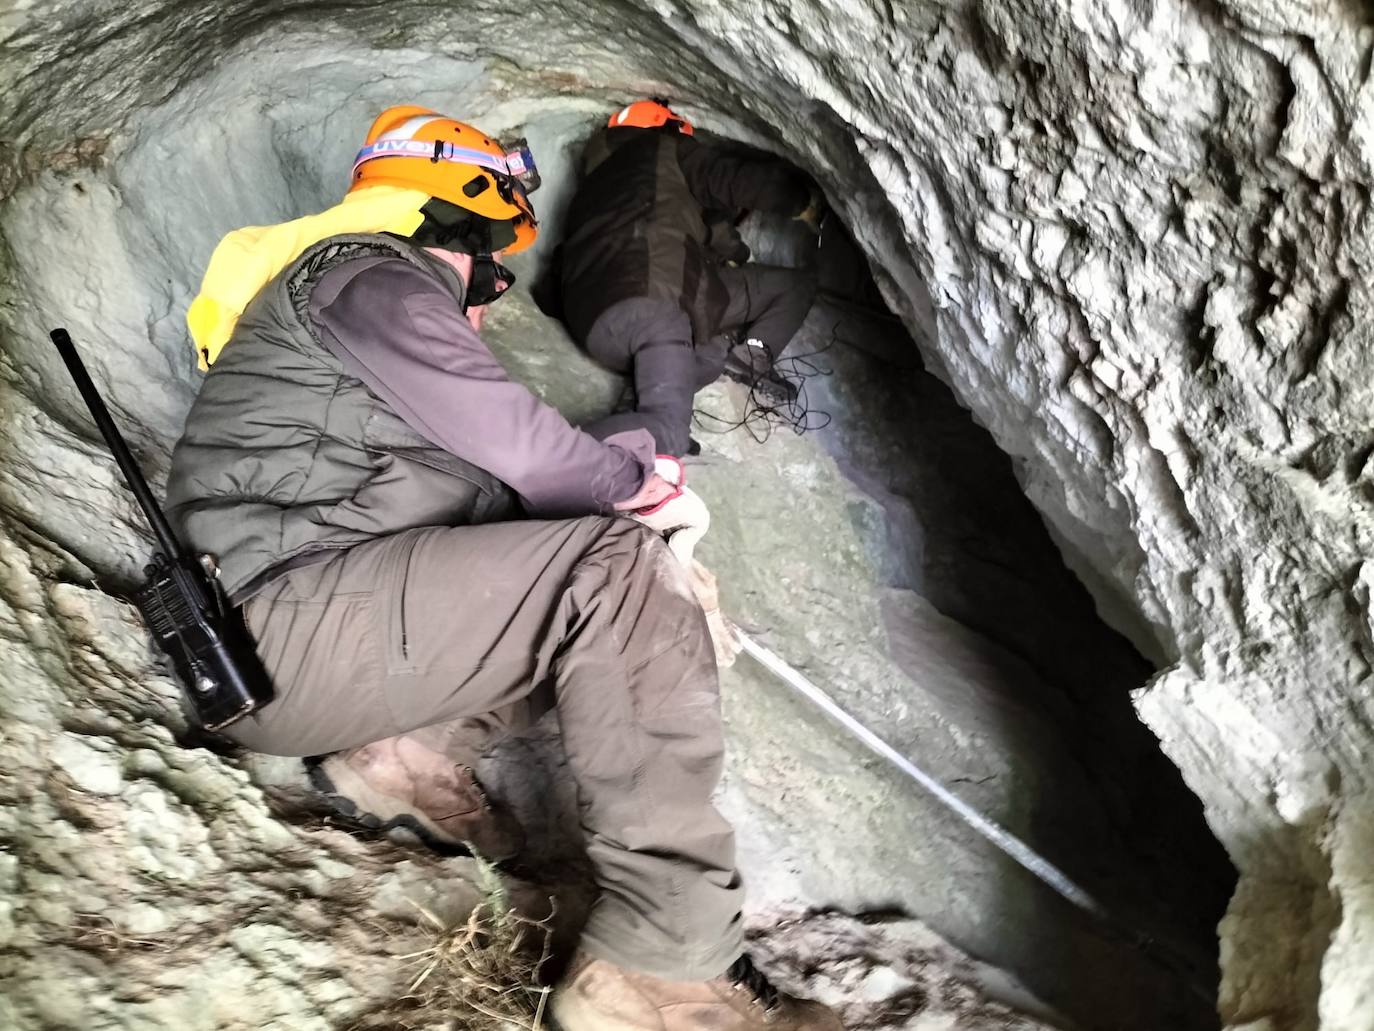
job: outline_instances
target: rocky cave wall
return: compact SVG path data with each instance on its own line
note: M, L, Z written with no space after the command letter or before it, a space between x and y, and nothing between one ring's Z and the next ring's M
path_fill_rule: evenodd
M290 1027L357 1010L356 995L308 972L325 962L305 940L327 924L339 940L367 936L338 903L376 873L366 846L316 827L282 829L252 792L275 777L181 748L126 611L87 587L90 575L129 574L147 545L40 330L63 321L95 347L94 368L156 477L194 389L180 312L218 232L318 207L375 107L406 95L503 128L547 109L529 128L534 145L562 153L591 118L630 94L665 89L721 132L776 147L819 178L925 356L1013 460L1021 484L1106 617L1161 669L1134 701L1195 793L1242 879L1222 926L1221 1021L1232 1029L1374 1027L1374 797L1371 781L1370 413L1368 216L1374 110L1369 93L1374 14L1364 3L1245 0L932 3L606 2L527 14L386 4L103 4L70 0L0 14L3 234L3 536L9 785L55 832L28 882L25 919L67 929L64 988L41 994L53 1027L122 1009L160 1027L157 961L164 926L151 887L213 881L197 904L224 924L199 940L233 944L230 974ZM414 858L377 876L393 911L444 872ZM809 452L769 452L778 474L762 486L786 492L831 469ZM91 967L92 940L142 971L119 998ZM872 662L827 663L823 629L806 657L845 680L883 679ZM816 522L847 541L844 492ZM832 554L835 576L860 559L859 541ZM179 1013L209 985L181 979ZM227 860L242 839L258 843L252 859ZM0 883L18 885L18 863L4 858ZM128 906L110 909L111 884L128 893ZM912 878L948 874L944 856ZM227 920L228 902L258 919Z

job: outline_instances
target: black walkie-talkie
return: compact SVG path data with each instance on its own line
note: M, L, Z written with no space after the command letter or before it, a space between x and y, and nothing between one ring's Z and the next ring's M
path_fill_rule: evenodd
M145 570L145 581L134 591L134 601L160 649L171 661L197 719L208 730L219 730L272 700L270 680L260 661L240 615L230 606L218 579L218 570L211 555L195 559L181 546L86 370L67 331L59 328L49 334L157 539L158 547Z

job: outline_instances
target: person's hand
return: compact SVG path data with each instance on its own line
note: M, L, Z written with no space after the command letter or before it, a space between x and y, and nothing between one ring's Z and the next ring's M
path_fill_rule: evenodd
M658 455L655 464L656 471L651 478L659 480L669 488L665 494L656 487L653 492L656 499L640 505L632 505L633 499L623 509L630 517L661 534L666 540L672 552L684 566L690 568L694 548L709 528L710 514L705 504L697 494L685 486L685 470L680 460L674 456Z
M654 508L675 497L679 490L685 483L685 471L680 459L669 455L656 455L655 460L654 471L644 483L639 491L634 497L612 505L616 511L636 511Z
M670 499L680 489L677 485L666 480L655 471L646 479L638 492L630 498L623 501L614 503L613 508L621 512L631 512L656 506Z
M695 546L707 532L710 522L709 510L700 496L687 487L682 487L666 501L654 506L629 513L630 517L654 530L665 537L671 551L685 567L690 567Z

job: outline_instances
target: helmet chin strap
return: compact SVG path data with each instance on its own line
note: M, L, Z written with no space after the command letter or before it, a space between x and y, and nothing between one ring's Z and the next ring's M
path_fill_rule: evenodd
M463 307L464 311L492 303L515 283L515 274L495 260L493 252L515 241L514 229L509 223L492 221L445 201L433 198L421 209L425 220L410 238L419 245L469 255L472 261Z
M515 283L515 274L496 261L491 253L472 255L472 268L466 290L463 307L465 313L470 307L478 307L489 304L500 298Z

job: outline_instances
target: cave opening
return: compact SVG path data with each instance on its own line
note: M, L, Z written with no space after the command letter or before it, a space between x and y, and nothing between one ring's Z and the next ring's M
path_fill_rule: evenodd
M18 272L5 313L10 384L25 426L7 440L28 452L12 464L3 502L7 521L47 541L68 576L128 581L147 550L142 526L99 453L59 364L41 343L46 325L69 325L152 479L160 481L198 380L183 328L184 311L214 243L228 229L279 222L328 206L343 192L353 150L376 110L411 101L530 142L543 172L541 246L511 262L528 285L558 238L582 140L624 98L665 93L718 136L786 155L824 185L849 263L835 263L793 353L809 356L808 402L829 424L803 435L704 432L692 479L713 507L715 530L703 549L734 616L819 680L871 727L971 803L1031 843L1110 905L1122 927L1105 928L1069 908L745 661L725 677L732 756L722 803L739 827L755 930L786 966L789 942L769 929L775 912L840 913L871 924L916 918L1021 984L989 987L995 998L1086 1027L1144 1029L1215 1027L1216 929L1234 877L1193 796L1134 713L1129 698L1156 667L1104 620L1020 488L1018 470L921 358L930 299L911 269L864 258L889 251L893 220L881 188L840 119L817 110L814 139L792 139L770 128L777 97L750 96L747 71L689 43L689 30L629 18L625 4L553 13L518 35L493 14L362 7L328 30L291 14L269 23L238 12L240 41L197 67L178 63L106 92L69 160L40 167L9 191L0 214L8 263ZM622 385L583 360L521 287L493 311L486 334L503 363L576 421L607 410ZM794 228L756 217L746 227L757 258L797 265L817 260ZM552 786L538 778L506 774L522 816L536 824ZM743 392L723 383L703 392L700 408L726 422L742 413ZM491 755L494 777L529 766L540 744L523 741ZM874 1006L863 1027L904 1027L913 1014ZM298 778L286 765L259 764L253 775L274 788ZM50 105L78 104L80 79ZM539 758L540 769L556 780L557 761ZM118 66L96 63L106 86Z

